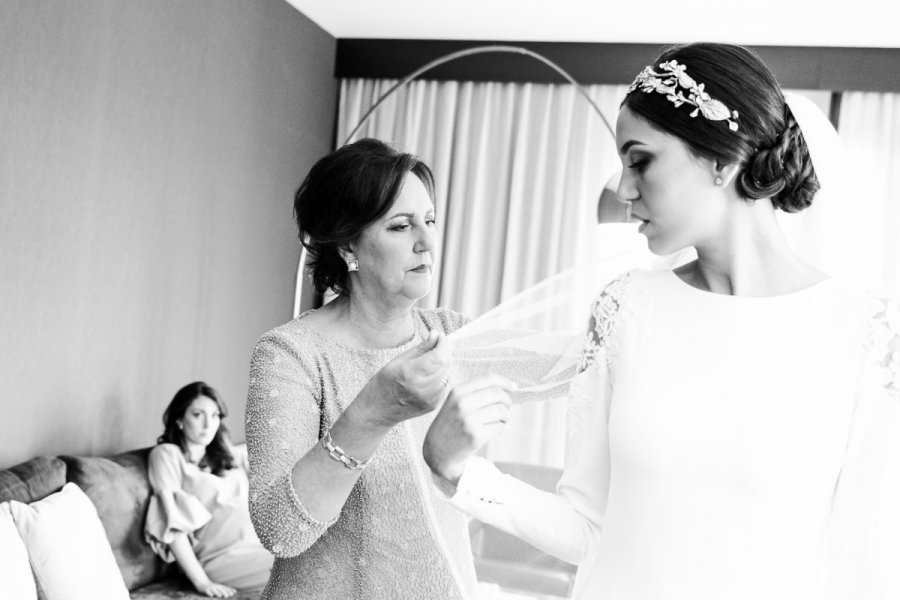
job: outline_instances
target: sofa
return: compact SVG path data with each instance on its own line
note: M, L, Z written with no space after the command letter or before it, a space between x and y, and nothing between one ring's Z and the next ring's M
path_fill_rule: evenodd
M124 583L132 600L200 600L208 597L196 593L176 565L164 563L143 539L143 526L150 499L150 488L147 476L147 460L152 446L107 457L68 456L38 457L4 470L0 470L0 504L12 500L28 504L39 501L59 491L69 482L76 484L86 495L95 508ZM471 529L476 571L480 581L494 584L507 591L534 596L560 598L569 597L574 581L575 567L545 554L516 538L487 525L472 521ZM553 490L560 475L559 469L514 463L497 463L500 469L542 489ZM262 590L240 590L234 598L238 600L257 600Z
M96 509L124 583L133 600L199 600L207 597L196 592L175 564L167 564L153 553L143 537L143 525L151 494L147 473L147 461L151 446L105 457L68 456L38 457L4 470L0 470L0 503L12 500L30 504L60 491L67 482L75 483L88 497ZM240 600L257 600L262 590L241 590L233 598Z

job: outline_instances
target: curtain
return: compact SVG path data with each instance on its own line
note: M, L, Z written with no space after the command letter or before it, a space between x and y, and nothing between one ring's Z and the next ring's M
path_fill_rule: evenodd
M900 93L845 92L842 97L838 129L847 159L846 171L851 184L849 197L845 198L847 219L853 224L848 231L849 245L857 259L853 262L863 278L881 291L900 299L900 179Z
M571 85L417 80L398 90L375 112L354 138L376 137L423 158L435 172L437 221L442 242L432 293L419 304L427 307L444 306L475 317L529 286L574 264L579 256L591 256L597 243L597 199L604 184L620 166L613 137L587 100ZM515 407L510 428L490 444L486 452L491 459L558 466L563 465L564 407L561 401ZM337 136L340 146L368 108L397 81L352 79L342 81ZM589 86L586 90L613 127L625 86ZM589 306L583 308L586 325Z

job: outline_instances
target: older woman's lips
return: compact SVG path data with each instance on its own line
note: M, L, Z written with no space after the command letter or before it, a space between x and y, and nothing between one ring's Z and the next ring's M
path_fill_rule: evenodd
M418 267L411 269L411 271L419 273L427 273L431 271L431 267L428 265L419 265Z

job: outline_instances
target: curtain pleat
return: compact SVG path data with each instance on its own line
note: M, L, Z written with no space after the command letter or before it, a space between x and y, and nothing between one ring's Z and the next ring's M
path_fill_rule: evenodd
M838 129L848 160L847 169L851 183L852 197L846 199L846 213L848 221L855 224L849 232L854 256L854 267L862 273L865 279L895 298L900 297L900 181L900 94L872 92L845 92L842 99Z

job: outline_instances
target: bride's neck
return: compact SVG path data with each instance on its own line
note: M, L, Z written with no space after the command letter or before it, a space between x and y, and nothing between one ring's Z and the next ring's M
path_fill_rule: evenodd
M698 259L675 272L687 283L702 290L725 295L766 297L788 293L802 289L824 278L823 274L806 263L795 254L777 221L774 211L764 205L748 206L746 210L729 220L719 235L696 246Z

